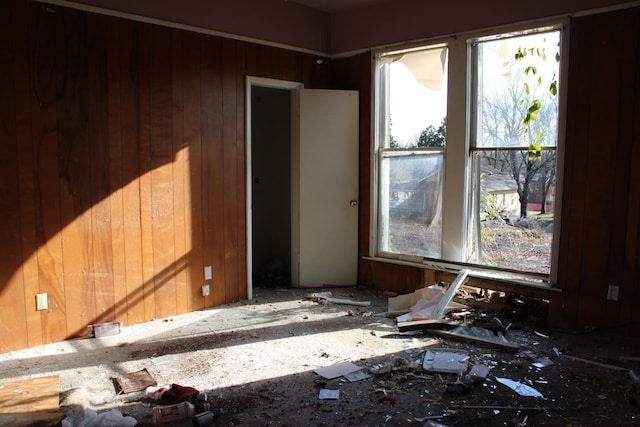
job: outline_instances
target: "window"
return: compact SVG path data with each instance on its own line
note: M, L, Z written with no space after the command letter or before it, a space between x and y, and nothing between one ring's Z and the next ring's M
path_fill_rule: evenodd
M376 153L377 193L376 255L383 257L419 261L442 261L475 265L481 268L517 272L545 278L551 273L558 137L561 29L557 26L464 39L456 38L443 43L380 53L377 57L377 136Z

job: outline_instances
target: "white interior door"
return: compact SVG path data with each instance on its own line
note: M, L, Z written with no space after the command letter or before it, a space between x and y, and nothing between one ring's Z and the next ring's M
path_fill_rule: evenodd
M358 91L318 90L295 90L293 94L293 136L298 139L292 145L292 285L302 287L319 287L323 285L351 286L357 283L358 193L358 131L359 127L358 110Z

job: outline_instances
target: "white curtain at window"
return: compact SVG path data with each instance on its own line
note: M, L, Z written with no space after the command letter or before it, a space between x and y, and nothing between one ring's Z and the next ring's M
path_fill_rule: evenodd
M440 90L443 82L446 60L447 48L439 48L393 54L382 58L382 63L387 64L399 62L406 66L418 83L429 89L436 90Z

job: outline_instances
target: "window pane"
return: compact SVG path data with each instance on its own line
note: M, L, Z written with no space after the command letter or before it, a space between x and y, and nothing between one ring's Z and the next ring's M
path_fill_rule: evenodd
M549 274L550 270L555 198L555 180L556 154L555 150L544 150L539 160L529 162L529 150L517 150L513 151L475 151L474 156L474 176L476 176L476 191L474 223L474 240L476 251L471 261L484 265L525 272Z
M550 274L556 169L556 152L558 129L558 92L560 31L553 31L474 41L475 67L475 137L472 144L473 173L472 222L472 247L468 248L471 262L504 269L546 274Z
M443 162L442 152L405 152L385 152L381 161L380 211L379 238L381 251L410 255L432 257L439 257L441 245L441 209Z
M528 147L535 143L544 146L557 146L557 130L558 102L557 89L559 70L559 31L486 41L477 42L476 51L477 59L477 130L476 147Z
M437 47L414 51L390 54L382 57L381 62L383 67L387 67L388 77L386 81L389 101L387 123L388 135L386 147L396 148L433 147L443 147L445 143L446 130L447 82L446 68L447 64L447 47Z

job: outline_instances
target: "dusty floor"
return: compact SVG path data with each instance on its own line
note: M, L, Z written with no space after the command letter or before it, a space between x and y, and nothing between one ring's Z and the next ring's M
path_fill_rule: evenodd
M508 341L522 346L522 351L509 351L475 343L431 336L425 331L399 333L394 319L381 315L387 311L387 297L381 292L355 288L330 290L334 296L372 302L364 307L318 302L304 297L315 290L259 288L252 300L123 328L119 335L74 340L0 355L0 382L51 375L60 375L61 409L79 418L87 407L100 412L114 408L135 418L141 426L150 425L150 412L159 403L136 394L117 394L113 379L146 368L158 383L191 386L207 394L216 414L216 425L396 426L401 425L436 426L640 426L640 385L634 382L629 369L640 369L640 341L605 333L563 334L556 331L518 329L518 325L533 324L517 318L504 334ZM464 386L455 383L457 374L426 372L421 368L427 350L437 348L468 350L470 366L481 363L492 368L485 381ZM382 368L396 357L413 363L407 371L397 370L352 382L342 377L327 381L313 370L348 360L367 370ZM526 397L497 381L500 377L531 385L543 397ZM319 399L320 388L341 391L338 400ZM546 355L554 364L543 368L534 367L534 361ZM514 311L505 307L497 316L506 325ZM191 426L191 419L173 425Z

